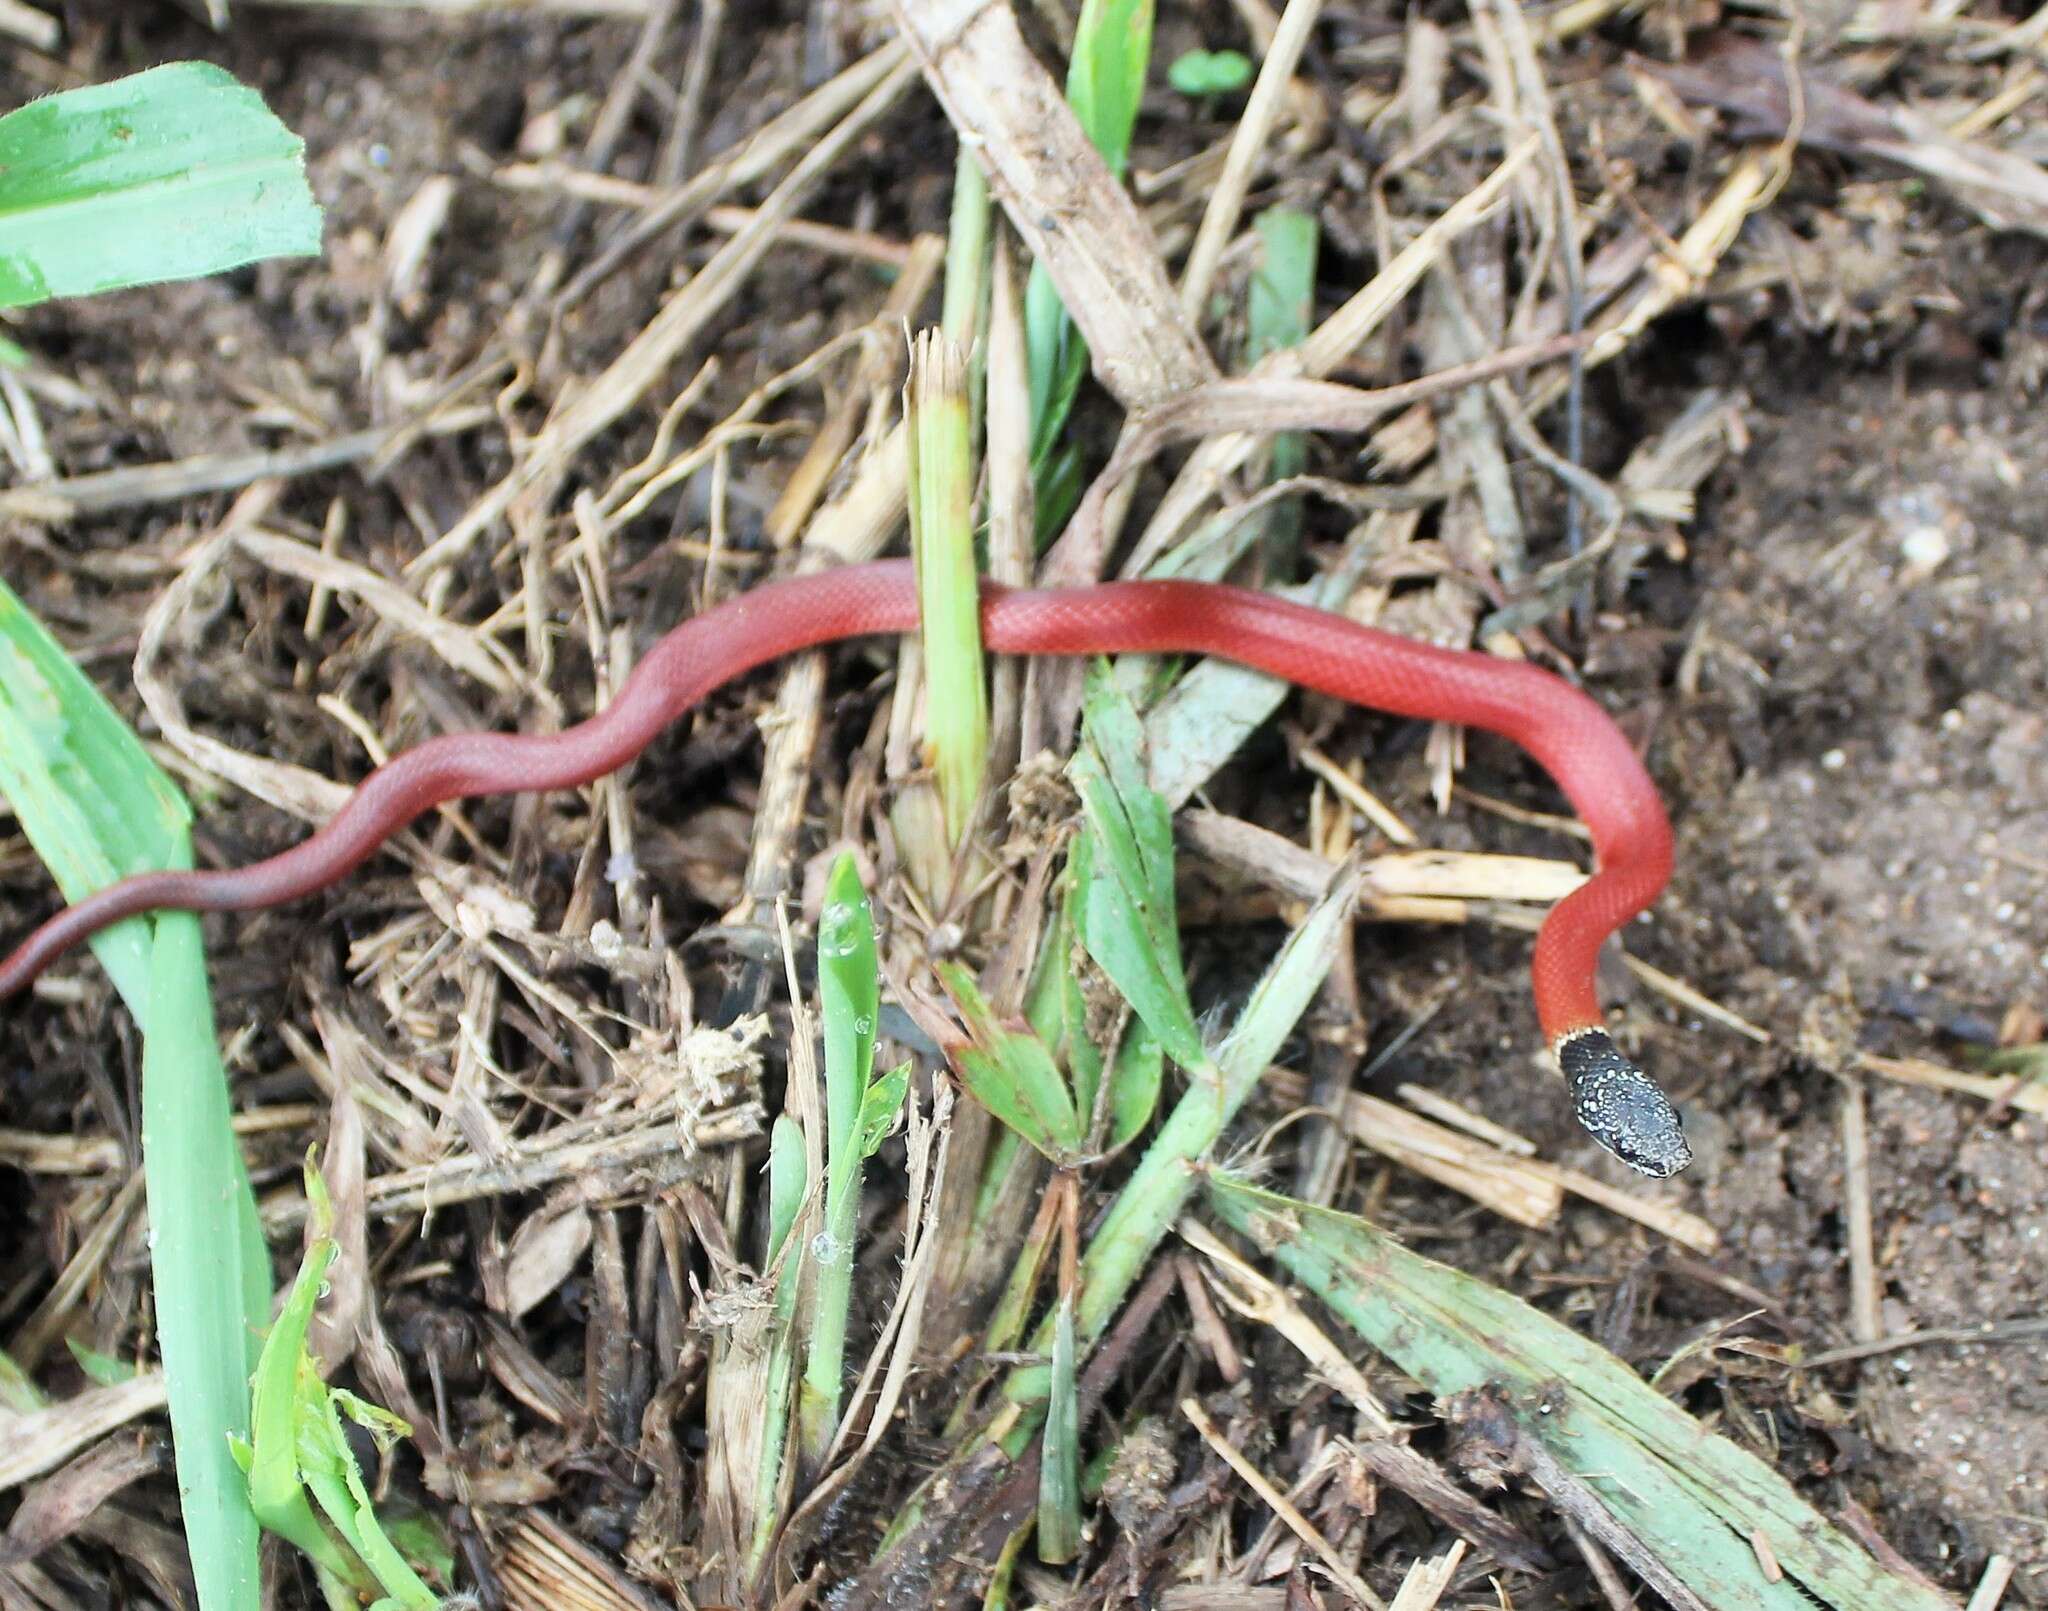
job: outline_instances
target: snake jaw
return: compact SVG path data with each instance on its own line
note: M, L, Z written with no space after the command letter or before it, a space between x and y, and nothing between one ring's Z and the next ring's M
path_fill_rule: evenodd
M1588 1028L1573 1032L1559 1039L1554 1051L1571 1089L1576 1117L1592 1138L1636 1171L1653 1178L1666 1178L1688 1167L1693 1156L1672 1102L1653 1081L1619 1051L1605 1030Z

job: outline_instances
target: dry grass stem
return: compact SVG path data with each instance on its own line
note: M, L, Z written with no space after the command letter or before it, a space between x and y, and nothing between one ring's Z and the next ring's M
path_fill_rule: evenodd
M1211 1448L1318 1558L1334 1582L1358 1602L1374 1611L1386 1611L1386 1602L1374 1593L1335 1551L1334 1546L1264 1474L1226 1439L1196 1398L1183 1398L1180 1409Z
M1153 238L1125 189L1114 181L1049 74L1025 44L1010 7L995 0L897 0L896 14L956 132L982 163L992 190L1037 262L1047 270L1087 344L1101 384L1127 408L1141 409L1216 378L1216 368L1172 289Z

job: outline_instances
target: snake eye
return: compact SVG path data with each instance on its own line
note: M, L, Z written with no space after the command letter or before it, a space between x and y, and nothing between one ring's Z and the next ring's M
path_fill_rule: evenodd
M1641 1174L1664 1179L1686 1168L1693 1159L1675 1108L1658 1086L1617 1049L1606 1032L1591 1028L1564 1037L1555 1049L1559 1064L1569 1082L1579 1123L1596 1141Z

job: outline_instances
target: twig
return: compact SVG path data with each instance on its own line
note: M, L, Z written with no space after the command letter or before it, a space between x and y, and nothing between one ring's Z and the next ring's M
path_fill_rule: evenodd
M1212 1449L1322 1561L1325 1569L1340 1588L1372 1611L1388 1611L1387 1605L1338 1555L1333 1545L1296 1506L1223 1436L1196 1398L1183 1398L1180 1409Z
M1984 1570L1964 1611L1998 1611L2016 1567L2016 1562L2012 1557L1995 1552L1987 1559Z
M2048 1315L2003 1322L1987 1322L1979 1325L1935 1328L1899 1333L1808 1355L1801 1362L1807 1369L1834 1365L1924 1346L1953 1344L1958 1345L2023 1341L2048 1335Z
M1222 253L1235 231L1255 167L1268 148L1271 131L1294 71L1323 8L1323 0L1289 0L1264 56L1257 80L1233 136L1221 175L1212 191L1188 257L1180 292L1181 304L1189 319L1198 326Z
M1088 347L1099 380L1127 408L1142 408L1216 378L1217 370L1171 287L1150 232L1125 188L1116 183L1054 81L1025 44L1011 7L988 0L897 0L896 10L905 33L920 56L929 83L963 142L978 152L995 195L1037 262L1045 267Z
M1844 1210L1847 1226L1850 1273L1850 1328L1859 1342L1868 1343L1882 1335L1872 1216L1866 1093L1862 1080L1853 1074L1843 1076L1841 1120L1845 1190Z
M628 413L744 285L779 228L791 219L810 193L895 102L910 80L912 69L906 64L890 74L844 119L810 149L763 204L750 223L721 248L682 292L666 303L596 380L573 396L537 434L519 465L476 501L453 526L407 565L408 576L422 578L455 562L509 511L520 494L546 479L560 475L585 445Z

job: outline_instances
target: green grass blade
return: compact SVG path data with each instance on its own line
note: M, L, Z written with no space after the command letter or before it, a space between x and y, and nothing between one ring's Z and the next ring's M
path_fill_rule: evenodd
M1153 0L1085 0L1077 26L1066 91L1080 125L1115 177L1121 178L1128 164L1129 150L1149 65L1154 15ZM1025 318L1032 412L1032 453L1042 540L1062 524L1063 483L1078 488L1078 458L1058 453L1066 419L1088 367L1088 352L1043 267L1035 265L1026 290Z
M1260 244L1260 263L1251 278L1247 299L1247 368L1272 352L1293 348L1306 339L1312 316L1319 241L1318 223L1312 215L1282 206L1263 210L1253 221ZM1259 522L1267 546L1270 571L1288 579L1294 571L1302 524L1300 500L1294 498L1265 510ZM1307 440L1301 432L1278 433L1267 447L1268 477L1276 482L1301 475L1307 464Z
M819 926L818 949L820 1008L823 1023L828 1124L827 1176L822 1229L807 1252L815 1268L816 1285L805 1345L805 1368L798 1395L801 1454L808 1471L819 1470L837 1429L843 1381L845 1336L855 1255L866 1112L870 1107L875 1038L879 1006L879 968L872 912L852 855L841 854L830 874Z
M94 945L145 1034L142 1064L143 1138L158 1329L190 1555L204 1611L252 1611L257 1603L257 1525L229 1441L249 1435L249 1384L261 1330L269 1323L270 1269L246 1172L230 1124L230 1099L216 1041L197 919L166 913L107 930ZM126 726L13 594L0 586L0 782L27 834L69 898L83 895L120 875L145 868L190 866L189 807Z
M10 589L0 582L0 792L12 805L22 829L68 901L75 901L133 871L190 866L190 808L132 732ZM103 931L90 942L139 1024L148 1028L152 920L137 917Z
M0 118L0 306L13 306L222 271L265 258L318 253L322 219L304 177L303 143L266 109L260 96L211 63L183 62L37 100Z
M1808 1611L1815 1603L1845 1611L1937 1611L1950 1603L1933 1588L1889 1572L1805 1502L1768 1464L1707 1429L1605 1350L1508 1293L1409 1251L1369 1223L1211 1176L1206 1195L1220 1218L1266 1250L1365 1339L1438 1399L1488 1389L1520 1438L1539 1446L1562 1470L1582 1481L1621 1525L1649 1542L1649 1551L1711 1608ZM1762 1562L1773 1558L1783 1578L1767 1578Z
M1355 870L1336 881L1290 936L1252 994L1236 1025L1217 1052L1214 1084L1196 1083L1181 1096L1092 1238L1082 1262L1082 1294L1077 1316L1080 1337L1089 1344L1098 1338L1184 1203L1193 1178L1188 1166L1207 1157L1313 999L1349 932L1346 923L1357 895L1360 874Z
M1081 796L1089 844L1080 870L1087 880L1079 895L1081 932L1086 948L1176 1063L1194 1072L1210 1066L1188 994L1180 954L1174 896L1171 819L1164 803L1146 782L1136 713L1101 667L1092 668L1084 709L1089 740L1070 763L1069 775Z
M159 1348L164 1368L185 1532L203 1611L258 1611L258 1526L228 1440L249 1433L249 1378L257 1362L258 1336L269 1320L270 1269L251 1189L232 1129L228 1088L218 1051L198 921L186 913L156 917L142 1077L143 1141Z
M829 876L818 931L818 985L823 1030L828 1118L828 1155L835 1166L855 1154L862 1102L872 1077L877 1016L879 1012L879 964L871 908L853 856L844 853L837 858Z
M1050 1372L1050 1389L1043 1435L1037 1517L1038 1554L1041 1561L1055 1565L1073 1561L1080 1552L1080 1466L1075 1323L1072 1298L1063 1298L1056 1311Z
M20 1416L49 1407L49 1399L32 1379L6 1351L0 1349L0 1409Z
M973 540L974 463L965 366L960 350L941 332L927 331L916 342L906 403L911 537L918 583L926 690L926 751L936 779L951 849L963 840L979 801L989 748L989 706L980 632L979 583Z
M961 351L972 351L984 320L984 305L988 293L992 208L986 176L973 154L964 144L957 153L952 204L950 212L940 329Z
M1066 92L1080 124L1114 176L1121 179L1128 164L1129 149L1149 66L1154 16L1153 0L1086 0L1077 24Z
M1274 352L1296 346L1306 339L1311 321L1319 250L1319 230L1315 216L1277 205L1258 214L1253 223L1260 245L1260 261L1248 289L1246 367Z

